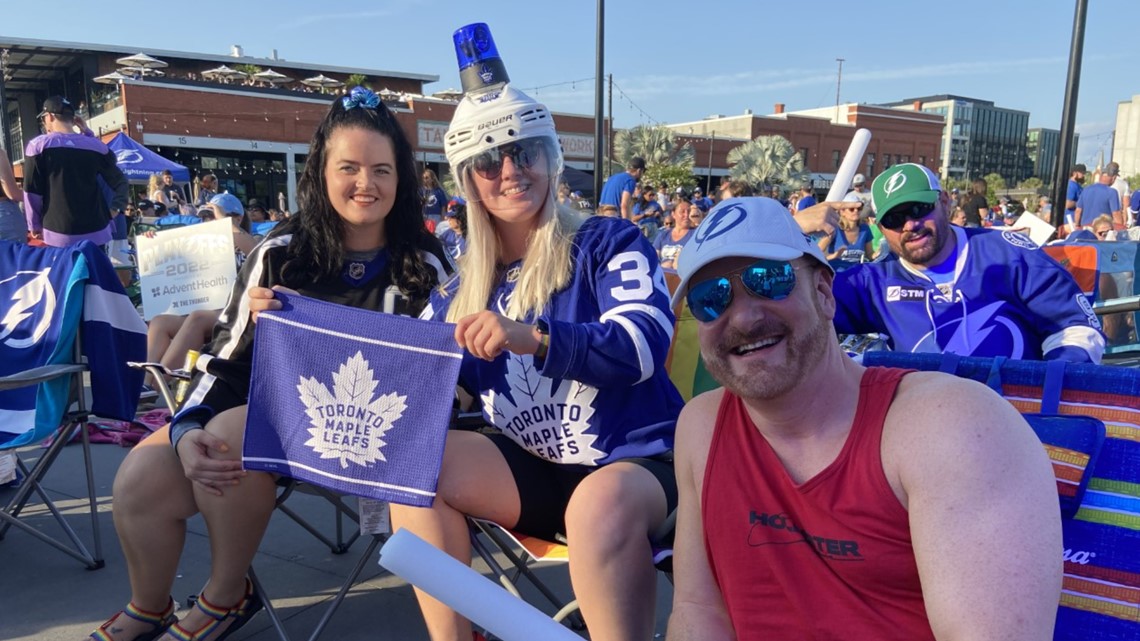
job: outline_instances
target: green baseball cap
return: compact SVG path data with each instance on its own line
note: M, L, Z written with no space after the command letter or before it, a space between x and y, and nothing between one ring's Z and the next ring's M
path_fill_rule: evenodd
M891 166L875 179L871 188L872 201L875 212L881 216L900 204L915 202L922 203L933 203L937 201L941 192L940 179L926 166L910 163Z

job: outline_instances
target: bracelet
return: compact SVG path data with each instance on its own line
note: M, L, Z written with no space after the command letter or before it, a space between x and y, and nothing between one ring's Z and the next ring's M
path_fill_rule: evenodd
M545 333L540 333L540 338L538 347L535 352L534 357L537 360L544 360L548 353L550 342L549 334Z

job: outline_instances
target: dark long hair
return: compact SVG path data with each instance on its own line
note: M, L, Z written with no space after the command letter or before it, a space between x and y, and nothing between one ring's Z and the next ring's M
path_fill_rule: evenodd
M422 259L419 252L437 246L438 242L423 224L419 178L411 145L395 117L381 101L374 109L362 105L346 109L338 97L314 133L304 171L298 185L299 214L282 225L281 233L292 233L282 274L286 285L297 287L340 275L345 254L343 242L346 227L328 198L324 172L328 138L339 128L356 127L377 132L392 140L396 160L397 190L392 208L384 221L390 280L412 299L426 298L438 280L435 270Z

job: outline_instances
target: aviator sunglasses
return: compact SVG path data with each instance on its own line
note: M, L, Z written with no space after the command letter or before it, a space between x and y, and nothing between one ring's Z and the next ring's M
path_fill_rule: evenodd
M544 148L544 140L533 138L504 144L479 154L473 158L472 167L477 174L487 180L493 180L499 177L502 171L504 157L509 156L518 169L530 169L538 159Z
M879 223L883 228L894 231L900 229L906 224L907 220L920 220L928 216L936 208L936 203L916 203L912 202L903 204L895 207L879 218Z
M716 320L726 311L733 299L731 279L739 278L746 291L760 298L777 301L787 298L796 285L795 268L790 262L761 259L737 271L691 285L686 296L686 300L693 315L698 321L708 323Z

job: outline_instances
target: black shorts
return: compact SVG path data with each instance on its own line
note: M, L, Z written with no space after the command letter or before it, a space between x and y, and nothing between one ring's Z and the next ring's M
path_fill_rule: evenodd
M544 460L526 451L504 434L486 434L502 453L512 473L520 498L520 514L518 523L512 529L521 533L551 541L565 542L565 511L571 496L580 482L599 467L556 463ZM664 455L656 458L631 458L620 461L638 465L653 474L664 491L667 503L666 516L676 509L678 494L671 455Z

